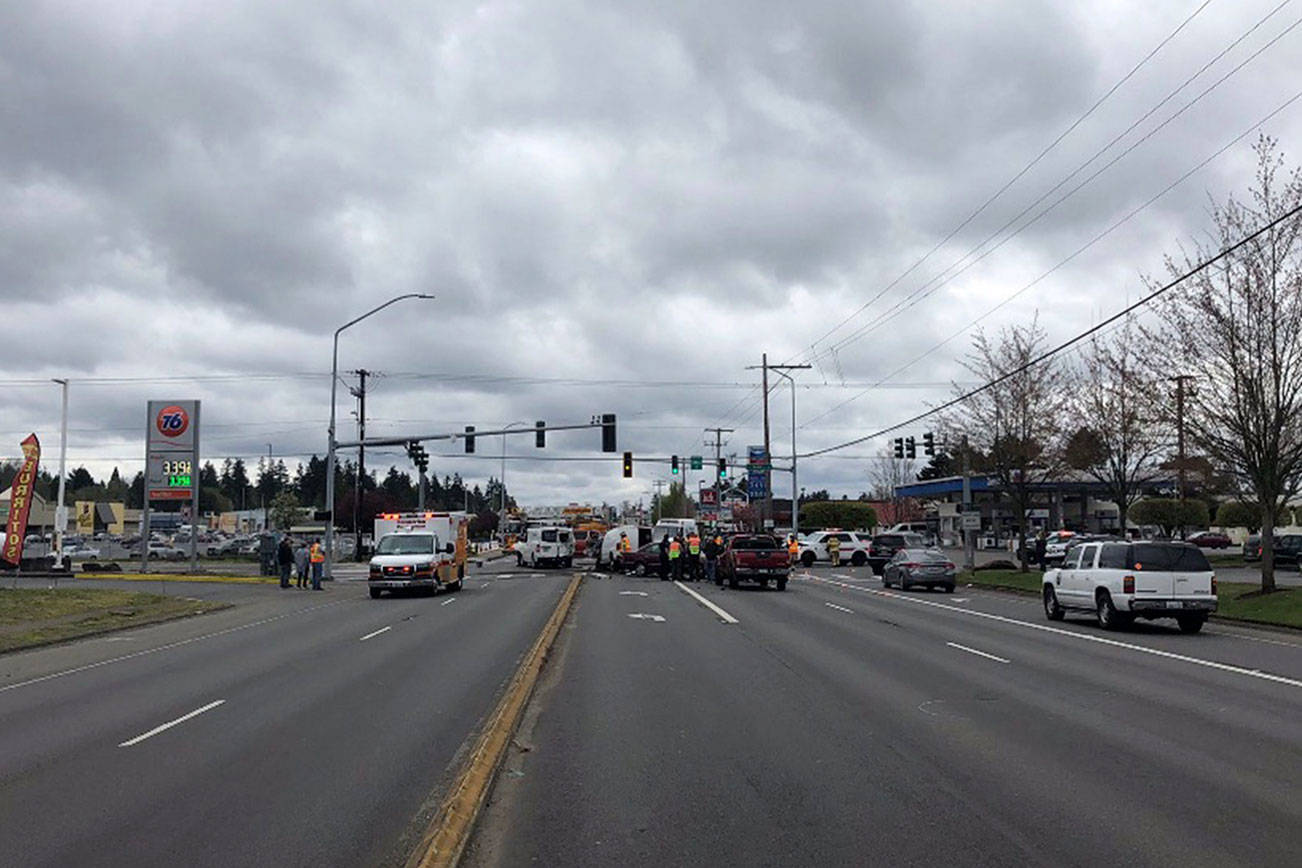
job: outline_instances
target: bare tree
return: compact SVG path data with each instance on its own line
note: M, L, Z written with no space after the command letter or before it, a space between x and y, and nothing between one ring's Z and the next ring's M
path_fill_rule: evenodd
M973 338L973 347L961 363L980 382L994 384L961 402L943 423L955 442L965 433L980 469L997 479L1003 500L1014 510L1022 571L1027 569L1026 537L1028 512L1034 507L1036 489L1059 476L1062 466L1062 424L1067 395L1065 372L1055 357L1030 368L1025 367L1043 351L1047 337L1036 318L1028 325L1002 328L994 341L981 331ZM960 395L970 391L955 384L955 392Z
M1142 337L1133 320L1127 318L1121 328L1104 339L1095 338L1085 347L1081 383L1071 394L1070 410L1079 424L1065 426L1072 431L1065 448L1065 464L1090 476L1106 487L1108 497L1118 508L1122 530L1131 505L1137 501L1144 485L1154 480L1160 471L1160 460L1165 442L1158 422L1161 414L1157 384L1144 357Z
M1201 270L1176 293L1163 296L1158 307L1163 322L1149 340L1150 350L1159 353L1169 373L1193 375L1198 388L1185 402L1190 437L1202 451L1236 477L1262 509L1262 592L1275 590L1273 533L1289 499L1302 489L1302 222L1296 214L1261 234L1212 267ZM1166 261L1169 272L1179 274L1302 205L1302 176L1296 168L1287 172L1274 140L1263 135L1255 146L1258 162L1255 184L1246 203L1232 196L1211 208L1215 247L1198 246Z
M891 504L891 519L895 522L900 521L904 499L896 494L896 487L916 481L916 461L908 458L896 459L890 451L884 451L869 462L867 473L871 496L875 501Z

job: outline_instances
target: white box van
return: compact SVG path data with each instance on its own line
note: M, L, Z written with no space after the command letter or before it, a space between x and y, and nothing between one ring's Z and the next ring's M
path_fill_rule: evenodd
M653 526L651 541L657 542L666 535L676 535L680 534L685 538L694 532L698 532L697 524L695 519L681 518L662 518Z
M635 551L652 542L652 528L634 525L623 525L611 529L602 538L597 556L597 568L610 567L620 553L618 549L621 534L625 534L630 541L632 550Z
M569 527L561 526L528 527L523 543L516 544L517 565L535 567L548 564L560 567L569 567L573 564L574 550L574 533Z

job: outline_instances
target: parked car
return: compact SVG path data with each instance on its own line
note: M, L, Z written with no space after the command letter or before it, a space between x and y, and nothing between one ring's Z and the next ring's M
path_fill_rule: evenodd
M63 551L64 557L74 560L87 560L98 559L101 555L101 549L83 543L83 544L71 546L64 546Z
M1134 618L1175 618L1182 632L1197 633L1217 606L1215 574L1202 551L1189 543L1148 541L1129 543L1090 543L1073 549L1061 567L1049 570L1044 574L1042 595L1045 614L1051 620L1061 620L1068 611L1092 612L1103 629L1119 629L1133 622Z
M1247 536L1244 541L1242 550L1244 562L1252 562L1260 560L1261 556L1261 539L1260 534L1253 534Z
M1224 549L1228 548L1231 544L1230 538L1226 535L1222 533L1209 531L1201 531L1188 536L1186 541L1203 548Z
M770 579L775 580L778 591L786 591L789 569L789 556L782 541L770 534L734 534L727 539L716 569L716 584L722 585L726 578L730 588L737 589L742 579L754 581L765 587Z
M827 541L834 536L839 542L839 555L841 562L857 566L861 566L867 563L871 538L866 534L835 530L813 532L798 541L800 550L799 561L804 567L808 568L818 561L829 561Z
M867 562L875 574L884 575L885 565L902 549L926 549L924 538L918 534L908 533L885 533L872 537L867 555Z
M1275 538L1274 553L1274 564L1279 565L1289 565L1298 566L1302 561L1299 556L1302 552L1302 534L1284 534Z
M956 565L943 554L935 549L905 548L898 550L884 566L882 582L885 587L897 587L906 591L915 586L922 585L932 588L940 587L947 593L954 592L956 581Z

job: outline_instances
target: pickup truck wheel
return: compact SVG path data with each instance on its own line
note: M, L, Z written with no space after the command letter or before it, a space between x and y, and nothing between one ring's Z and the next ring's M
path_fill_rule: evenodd
M1200 632L1206 621L1206 616L1202 615L1185 615L1177 618L1178 627L1182 633L1193 634Z
M788 581L786 577L781 577L777 579L776 585L778 591L785 591L787 587L787 581Z
M1109 594L1106 590L1101 590L1096 599L1096 613L1099 626L1106 630L1118 630L1124 625L1121 613L1117 611Z
M760 578L758 581L761 588L767 589L768 585L768 578Z
M1045 587L1043 594L1043 601L1046 617L1050 620L1055 621L1059 621L1064 618L1065 612L1057 600L1056 593L1052 587Z
M865 554L861 551L855 551L851 557L851 565L855 567L861 567L865 564L867 559Z
M462 579L459 579L454 582L450 583L447 587L448 591L457 592L462 590L463 584Z
M369 592L371 599L379 599L382 593L381 589L377 588L370 588Z

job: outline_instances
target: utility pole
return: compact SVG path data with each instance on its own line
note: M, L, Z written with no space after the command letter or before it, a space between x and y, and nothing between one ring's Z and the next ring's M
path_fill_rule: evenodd
M655 499L653 505L653 510L657 505L663 512L663 494L662 490L666 483L661 479L657 479L652 481L652 484L655 490Z
M766 353L763 357L762 367L764 371L765 413L765 451L769 452L768 404L767 373L770 369L788 381L791 385L792 431L791 442L792 450L792 499L791 533L796 533L798 526L798 486L796 436L796 392L794 379L787 371L811 369L811 365L806 364L796 365L787 364L767 365ZM770 491L767 501L771 504L772 494ZM756 366L749 366L747 370L753 370ZM772 459L771 453L769 457L770 463Z
M353 372L359 377L359 386L349 391L359 400L358 419L359 444L358 449L358 467L354 499L353 519L355 539L354 559L359 562L362 558L361 503L364 490L365 472L365 428L366 412L365 408L366 394L366 381L371 372L365 369L358 369Z
M1186 390L1186 382L1194 380L1194 376L1185 374L1171 378L1176 384L1177 447L1178 461L1177 491L1178 499L1183 505L1186 492L1186 468L1184 410ZM1182 524L1179 531L1182 539L1185 535L1185 528Z
M762 356L763 426L765 456L771 467L772 456L770 445L770 431L768 398L769 394L768 385L768 374L767 355L765 352ZM772 509L771 474L771 469L769 475L769 481L761 512L761 531L767 530L766 521L770 517Z
M970 469L970 453L967 436L963 435L961 440L962 460L962 516L959 522L966 522L966 517L972 508ZM972 572L975 566L975 560L974 553L976 532L962 527L964 546L965 570Z
M721 519L722 505L721 499L722 491L717 469L721 455L721 448L728 442L721 439L723 433L733 433L735 429L717 427L704 429L706 433L714 433L714 442L706 441L705 446L714 446L715 454L714 468L716 468L714 488L715 492L715 507L716 513Z

